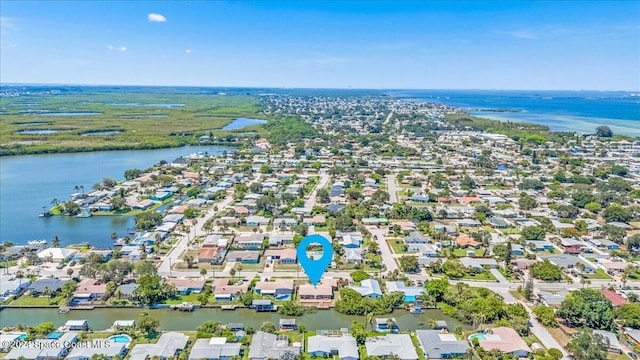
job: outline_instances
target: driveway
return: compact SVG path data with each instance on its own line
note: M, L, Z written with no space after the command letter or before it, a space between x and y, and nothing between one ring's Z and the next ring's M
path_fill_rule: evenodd
M388 194L389 192L389 201L392 203L397 203L398 201L397 193L398 189L397 183L395 175L386 175Z

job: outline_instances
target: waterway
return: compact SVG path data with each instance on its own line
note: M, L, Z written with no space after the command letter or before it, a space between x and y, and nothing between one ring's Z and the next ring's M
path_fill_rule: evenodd
M47 321L53 322L55 326L60 326L69 320L87 320L90 327L95 330L103 330L108 328L117 320L135 320L143 310L134 308L106 308L90 310L76 310L63 314L59 314L56 309L17 309L5 308L0 313L0 327L12 325L23 324L32 326ZM259 313L249 309L238 309L234 311L225 311L215 308L204 308L189 312L181 312L173 310L160 309L148 310L152 316L160 321L160 330L168 331L173 330L193 330L206 321L216 321L222 323L242 323L255 329L259 328L263 322L269 321L277 325L280 318L293 318L276 313ZM405 310L397 310L390 314L379 317L394 317L400 330L406 330L425 329L429 327L429 320L445 320L450 330L462 325L459 321L445 315L439 310L425 310L421 315L412 314ZM297 324L304 324L308 330L349 328L354 320L364 321L364 317L340 314L332 310L319 310L315 313L307 314L297 318Z
M86 218L76 218L64 216L56 216L48 218L38 218L44 207L49 208L53 198L66 202L76 186L83 186L85 192L92 191L92 185L106 177L121 180L126 169L135 168L145 169L162 160L171 161L177 157L196 152L207 152L213 154L218 154L225 150L233 152L233 148L218 146L192 146L179 148L127 151L113 151L82 153L15 156L0 158L0 224L0 242L10 241L16 244L24 244L30 240L42 239L49 240L56 236L60 238L63 245L72 243L87 242L100 247L109 247L113 243L109 236L113 232L123 235L127 229L134 226L133 218L126 216L105 216Z
M222 128L222 130L235 130L244 128L249 126L256 125L266 124L268 122L265 120L256 119L241 117L235 119L231 122Z

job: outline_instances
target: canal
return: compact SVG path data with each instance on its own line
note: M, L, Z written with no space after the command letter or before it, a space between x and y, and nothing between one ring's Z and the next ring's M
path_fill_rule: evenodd
M43 322L53 322L55 326L60 326L69 320L87 320L90 327L95 330L103 330L108 328L117 320L135 320L143 310L135 308L100 308L92 310L76 310L60 315L56 309L28 309L4 308L0 313L0 327L22 324L33 326ZM217 308L204 308L189 312L181 312L173 310L163 309L148 310L152 316L160 320L160 330L168 331L172 330L181 331L194 330L205 321L216 321L222 323L242 323L255 329L259 328L263 322L269 321L277 325L280 318L293 318L276 313L258 313L249 309L238 309L234 311L224 311ZM443 314L440 310L426 310L421 314L412 314L405 310L396 310L391 314L378 317L394 317L400 331L429 328L429 320L446 320L450 331L459 325L466 329L459 321ZM304 324L308 330L349 328L354 320L364 321L364 317L340 314L332 310L319 310L315 313L306 314L297 318L298 324Z

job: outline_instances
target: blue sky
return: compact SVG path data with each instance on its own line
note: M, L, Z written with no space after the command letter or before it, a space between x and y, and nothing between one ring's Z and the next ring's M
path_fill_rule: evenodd
M425 2L263 1L237 2L213 1L175 2L163 1L109 2L87 1L1 1L0 78L1 82L94 84L369 88L502 89L561 89L640 90L640 1L563 1Z

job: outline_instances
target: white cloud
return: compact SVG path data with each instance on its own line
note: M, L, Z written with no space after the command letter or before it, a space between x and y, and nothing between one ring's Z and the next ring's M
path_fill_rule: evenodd
M510 31L505 31L501 33L511 37L519 39L532 40L538 39L540 36L536 33L530 30L524 29L520 30Z
M150 13L147 15L149 23L150 22L165 22L167 21L166 17L161 14L151 13Z
M187 54L191 54L192 50L190 49L186 49L185 52Z
M108 50L113 51L125 52L127 51L127 47L125 46L118 46L108 45L107 48Z

